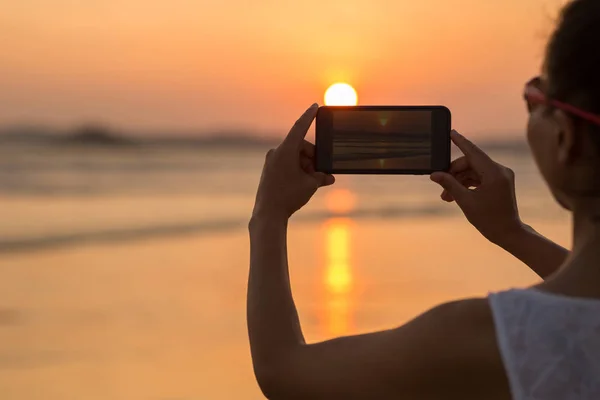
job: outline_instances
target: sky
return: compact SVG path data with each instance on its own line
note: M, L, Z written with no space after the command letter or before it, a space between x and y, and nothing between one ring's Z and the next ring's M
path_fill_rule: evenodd
M348 82L358 91L359 104L446 105L452 112L454 127L469 136L521 135L527 118L521 95L524 82L540 71L545 44L563 0L306 0L302 1L276 0L4 0L0 12L0 125L39 124L63 127L92 122L138 132L209 132L239 130L261 135L283 135L304 109L314 102L322 103L326 88L336 82Z

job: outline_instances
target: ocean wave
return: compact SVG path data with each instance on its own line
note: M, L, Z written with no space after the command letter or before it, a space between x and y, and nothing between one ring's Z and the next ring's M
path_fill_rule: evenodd
M163 224L141 227L122 227L111 229L50 234L42 236L21 237L4 239L0 238L0 254L27 252L64 247L74 246L89 243L110 243L142 240L190 235L203 235L214 234L242 229L247 226L248 220L244 219L224 219L212 221L196 221L183 224ZM360 220L369 219L397 219L415 217L437 217L455 214L456 209L431 206L413 207L406 206L404 207L387 207L376 209L358 209L350 213L336 214L324 211L320 212L304 213L293 218L293 222L304 223L313 223L341 217Z

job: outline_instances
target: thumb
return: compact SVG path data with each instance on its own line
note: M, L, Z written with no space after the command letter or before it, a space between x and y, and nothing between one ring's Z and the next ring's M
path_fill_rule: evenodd
M469 190L462 185L459 181L454 178L451 174L443 172L435 172L429 177L432 181L442 186L446 193L451 195L455 200L460 201L466 197L469 193Z
M318 185L318 187L328 186L333 184L335 181L334 175L330 175L325 173L320 172L316 172L312 174Z

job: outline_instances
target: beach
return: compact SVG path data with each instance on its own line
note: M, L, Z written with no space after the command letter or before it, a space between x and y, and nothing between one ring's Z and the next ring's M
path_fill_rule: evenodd
M20 170L21 189L7 189L6 173L0 203L0 311L0 392L6 400L123 399L262 399L253 377L245 324L245 301L249 254L247 224L264 152L225 151L208 166L189 167L198 155L183 151L171 167L147 168L114 167L122 161L108 161L103 149L96 155L98 164L86 153L88 168L57 167L65 162L36 153L46 166L38 170ZM525 266L484 239L460 214L456 206L439 200L439 189L425 177L341 177L335 186L319 192L313 202L292 219L289 236L290 268L292 285L306 339L310 342L398 326L438 303L459 298L485 296L488 292L534 284L540 280ZM515 168L523 220L566 247L570 239L570 223L566 213L553 203L528 157L498 152L497 158ZM32 190L37 182L56 182L53 190ZM13 173L21 162L32 165L31 159L13 157ZM155 159L169 159L163 151ZM108 179L129 175L129 180ZM81 156L70 154L81 162Z

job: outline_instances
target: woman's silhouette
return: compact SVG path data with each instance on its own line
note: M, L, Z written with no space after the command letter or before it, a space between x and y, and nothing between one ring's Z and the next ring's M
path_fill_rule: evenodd
M465 155L454 162L449 173L435 173L430 178L444 188L442 199L459 204L466 217L485 237L515 255L546 280L535 287L490 294L487 298L473 298L440 305L395 329L312 344L305 343L291 293L288 272L286 237L288 217L307 203L319 187L334 183L334 177L313 171L313 146L303 139L316 114L316 104L302 115L279 148L268 152L250 224L251 259L248 293L248 324L253 363L258 383L266 396L273 399L389 399L393 398L440 399L600 399L600 0L575 0L567 5L548 45L542 75L526 84L525 99L530 113L527 134L534 159L557 201L572 213L574 222L573 245L571 253L541 236L520 221L514 193L514 177L510 170L498 164L463 136L453 131L452 140Z

